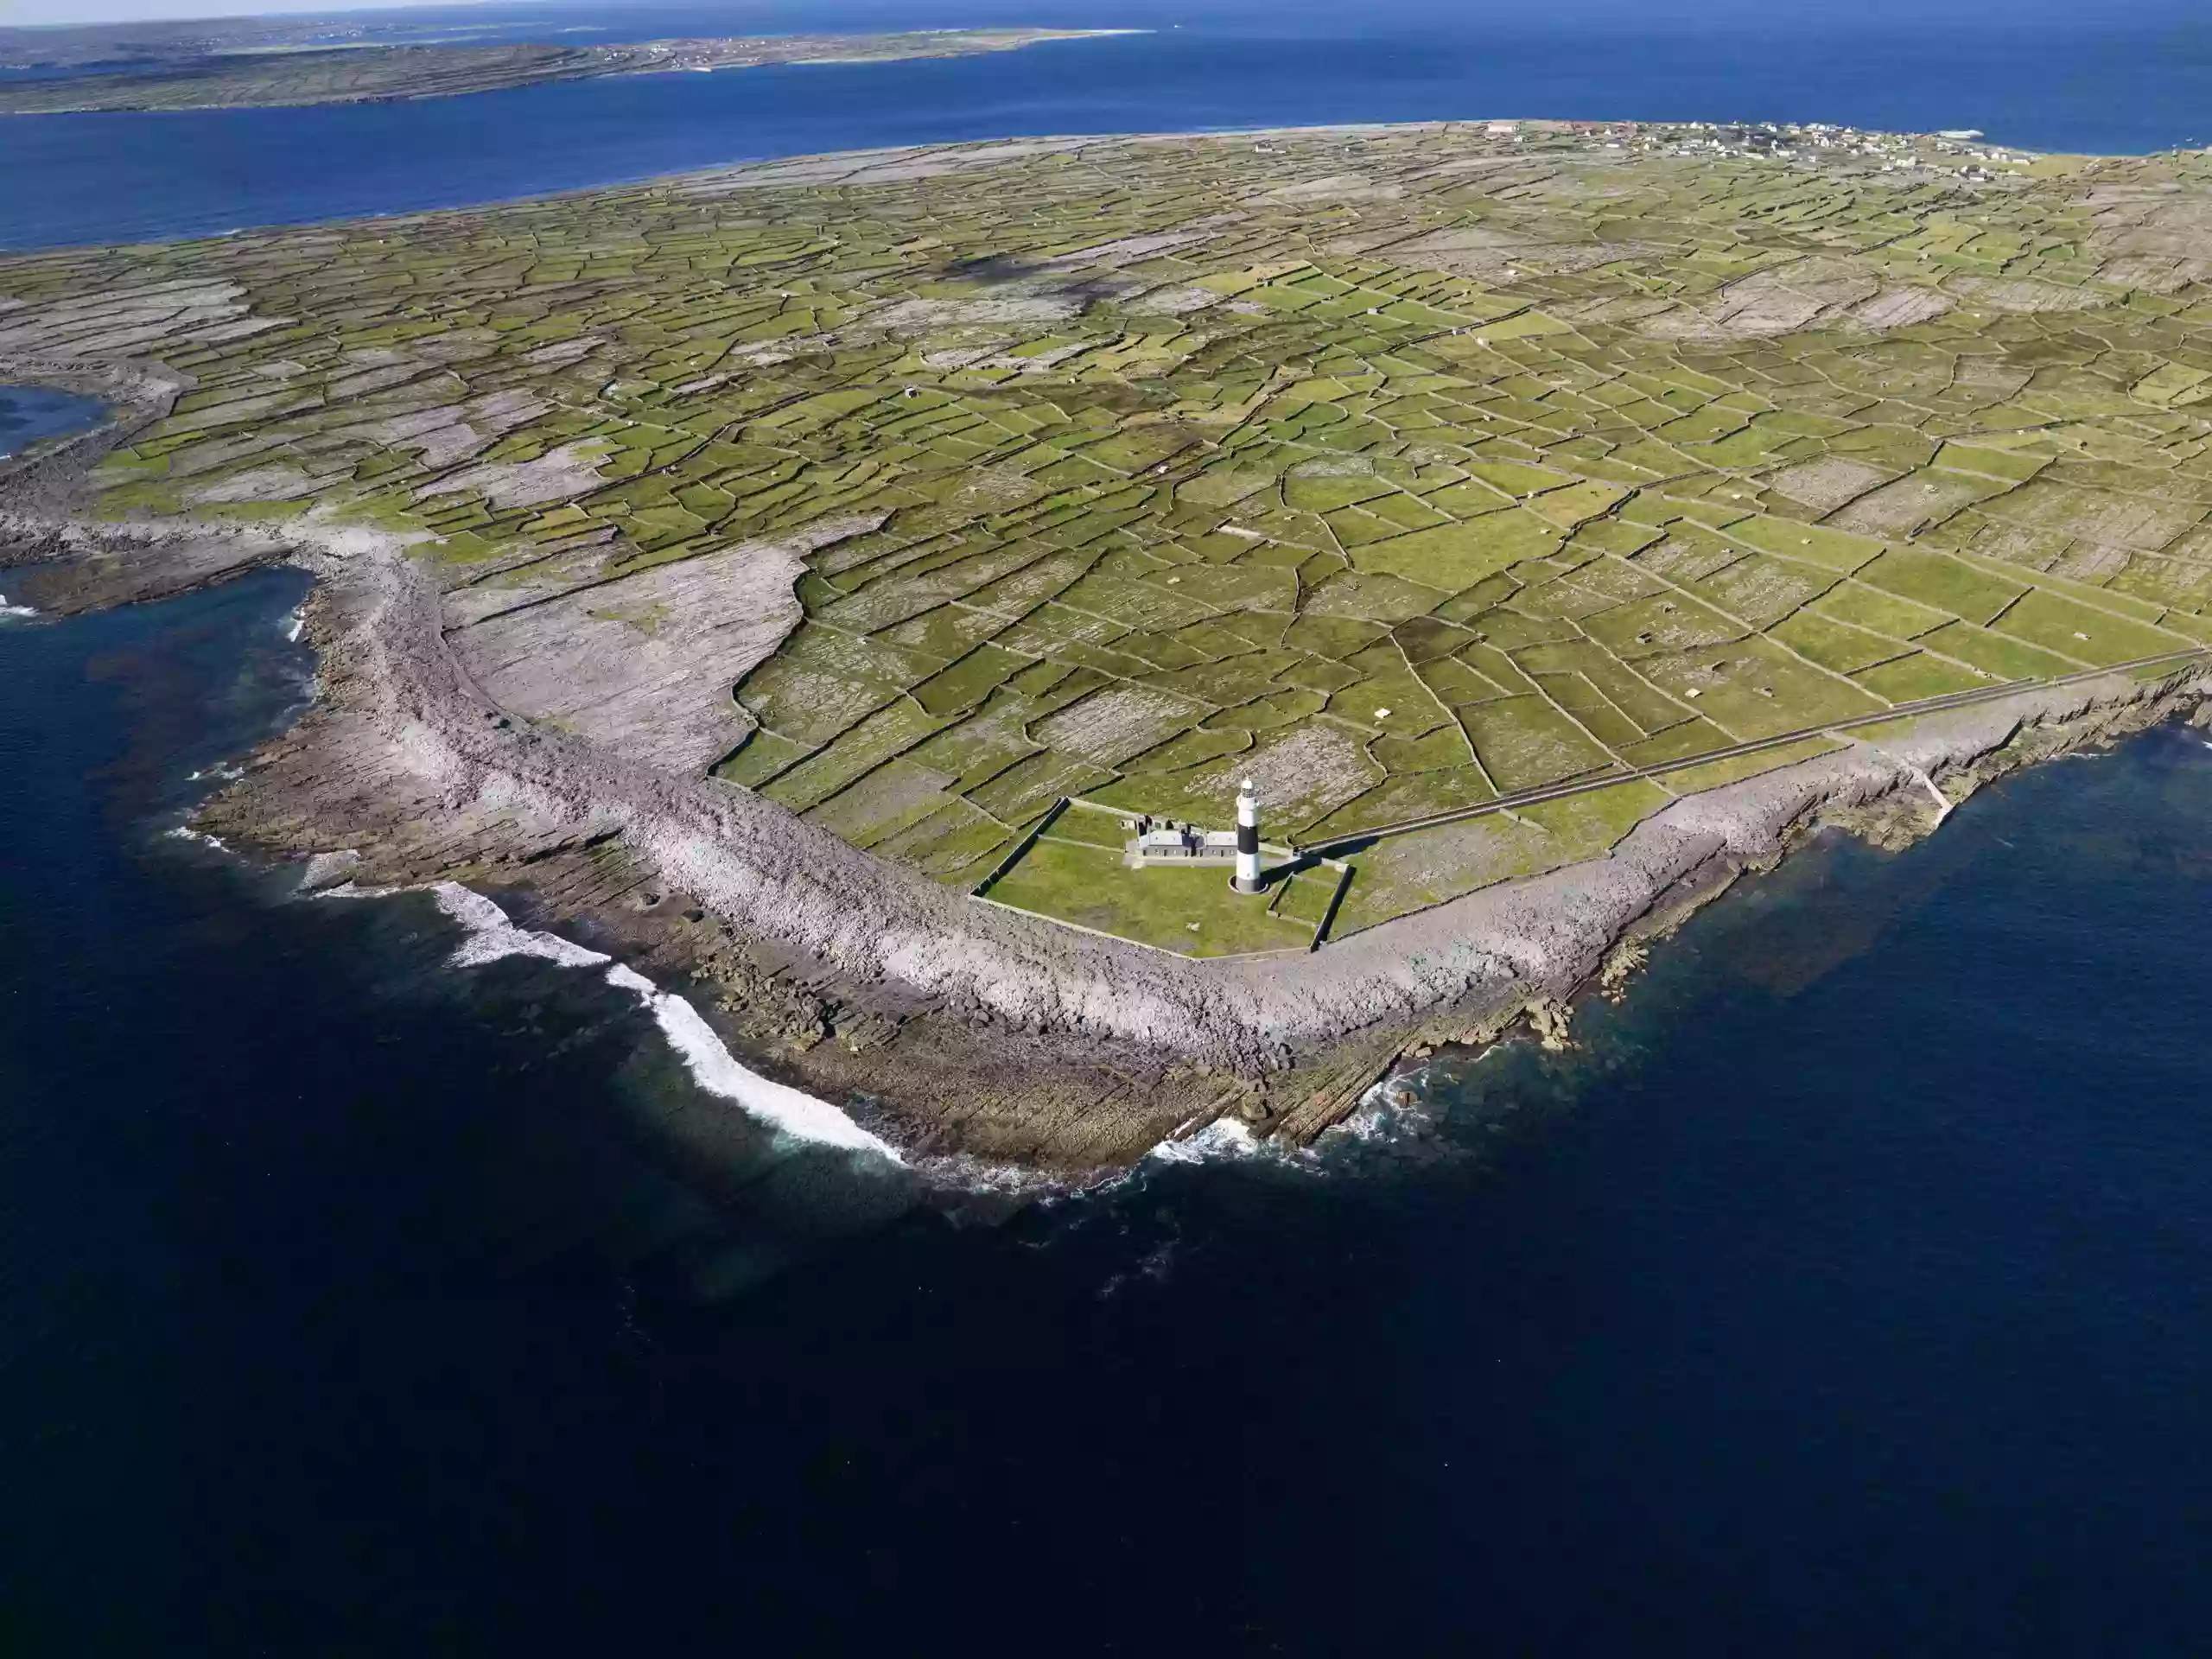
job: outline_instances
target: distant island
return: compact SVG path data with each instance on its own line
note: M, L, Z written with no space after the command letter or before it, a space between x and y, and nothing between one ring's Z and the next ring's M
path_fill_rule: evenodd
M582 44L342 41L242 24L214 33L166 33L140 41L115 29L54 31L0 30L0 67L39 67L61 73L0 84L0 115L295 106L448 97L609 76L737 69L772 65L873 62L963 56L1014 50L1046 41L1087 39L1132 31L1030 29L942 30L871 35L821 34ZM115 35L103 58L100 42L75 37Z
M322 576L303 623L321 657L318 706L200 814L205 832L298 859L306 883L520 889L664 984L684 978L734 1052L912 1150L1087 1170L1224 1120L1296 1145L1340 1121L1400 1058L1529 1021L1554 1038L1577 992L1617 984L1683 916L1822 823L1902 845L1998 773L2212 703L2212 156L2040 156L1976 141L1840 128L1498 121L1190 136L1037 138L792 159L457 212L0 257L0 378L102 397L113 422L0 465L0 586L41 612L123 603L287 559Z

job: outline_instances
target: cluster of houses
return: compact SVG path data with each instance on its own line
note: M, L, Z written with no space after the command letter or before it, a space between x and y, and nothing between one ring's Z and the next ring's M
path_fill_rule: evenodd
M1678 156L1719 155L1781 160L1806 157L1812 151L1839 151L1880 160L1883 171L1958 170L1970 181L1991 181L2000 176L1983 162L2006 167L2024 167L2033 156L1979 143L1984 135L1974 129L1945 130L1929 138L1914 135L1872 132L1827 123L1736 124L1694 122L1636 126L1595 123L1567 124L1579 137L1601 140L1607 149L1633 148ZM1933 158L1939 156L1967 157L1964 168Z

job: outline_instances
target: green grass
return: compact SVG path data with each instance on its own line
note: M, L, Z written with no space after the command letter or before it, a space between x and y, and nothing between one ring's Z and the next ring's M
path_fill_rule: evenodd
M1325 863L1298 870L1274 884L1270 903L1278 918L1313 929L1319 929L1326 918L1337 891L1346 874L1342 867Z
M1661 808L1672 798L1655 782L1636 780L1508 813L1502 812L1386 839L1363 851L1353 860L1354 877L1332 936L1342 937L1413 910L1427 907L1503 881L1537 875L1604 853L1641 819Z
M1895 639L1824 617L1807 608L1789 616L1770 630L1771 637L1822 668L1847 675L1899 655L1909 649Z
M971 882L1064 793L1226 827L1237 778L1255 773L1276 836L1347 836L1539 787L1859 716L1892 702L2152 655L2212 636L2212 404L2193 402L2212 356L2212 308L2192 294L2112 296L2092 313L2036 315L1967 303L1907 328L1728 335L1725 283L1821 251L1882 289L1965 277L2078 284L2084 274L2076 163L1985 192L1808 151L1796 166L1670 156L1656 134L1601 153L1575 134L1453 130L1100 144L932 175L712 190L675 180L455 213L142 249L0 256L10 331L51 306L151 282L210 284L279 327L133 345L193 377L175 414L99 469L94 510L112 517L330 515L440 536L417 553L442 582L575 588L860 514L876 525L806 552L794 589L806 620L729 691L762 728L717 770L876 854L946 881ZM1551 807L1384 843L1363 858L1348 925L1551 867L1611 832ZM2168 156L2100 162L2099 185L2158 202L2212 188L2212 159ZM572 492L517 506L461 473L537 465L564 445L583 468ZM1865 535L1900 495L1929 521L1912 537ZM1567 182L1535 192L1495 188L1499 162ZM1541 268L1497 254L1519 240L1577 251ZM1676 779L1699 786L1778 761L1755 756ZM1310 875L1275 907L1306 915ZM655 640L691 619L655 612Z
M1993 625L1997 631L2088 665L2109 665L2187 648L2192 641L2049 592L2027 593Z
M1124 868L1120 851L1047 835L989 890L992 900L1187 956L1207 957L1309 947L1314 926L1268 912L1267 895L1241 895L1231 890L1226 866Z
M1460 711L1460 719L1484 768L1500 791L1516 791L1604 767L1611 761L1606 751L1573 721L1569 715L1541 696L1524 696L1474 705Z
M1950 613L1853 581L1838 586L1809 604L1806 614L1824 617L1894 640L1910 640L1951 620Z
M2003 634L1955 621L1922 636L1918 643L1929 651L1945 655L2002 681L2054 677L2078 671L2084 664L2083 660L2037 649Z
M1847 680L1801 660L1764 637L1757 637L1649 661L1643 670L1656 683L1739 741L1761 738L1876 712L1882 705Z
M1448 594L1462 591L1524 559L1543 556L1558 547L1560 532L1531 514L1503 508L1469 521L1400 535L1361 545L1353 558L1360 570L1401 577Z
M1889 594L1949 613L1969 622L1986 624L2027 590L2025 584L1992 575L1943 554L1894 547L1858 572L1859 579Z
M1893 703L1904 703L1967 690L1986 689L1993 682L1972 671L1917 651L1911 654L1859 672L1853 679L1876 696Z

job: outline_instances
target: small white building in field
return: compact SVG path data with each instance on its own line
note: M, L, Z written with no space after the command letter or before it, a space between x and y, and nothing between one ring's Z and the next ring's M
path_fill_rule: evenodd
M1237 828L1229 830L1205 830L1190 823L1140 817L1133 823L1136 834L1123 844L1126 867L1137 869L1150 865L1225 864L1234 868L1233 884L1239 893L1255 893L1265 891L1260 861L1258 813L1255 783L1248 778L1237 795Z
M1234 830L1205 830L1186 823L1141 818L1137 822L1138 834L1125 843L1125 863L1134 868L1150 864L1232 863L1237 850L1237 838Z

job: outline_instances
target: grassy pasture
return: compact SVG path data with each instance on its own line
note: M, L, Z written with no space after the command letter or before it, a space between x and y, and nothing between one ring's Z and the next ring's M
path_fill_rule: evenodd
M1964 181L1932 150L1916 171L1809 152L1795 166L1681 154L1664 130L1640 129L1616 152L1570 132L1454 129L980 149L825 180L784 165L470 211L143 248L0 256L0 334L51 317L54 339L160 358L194 380L172 414L102 465L93 512L247 521L321 513L416 533L465 642L468 617L740 548L790 562L803 619L765 662L725 671L734 746L713 772L945 882L971 885L1063 794L1225 826L1239 779L1257 778L1271 838L1333 837L1974 689L2212 642L2212 284L2110 261L2090 193L2120 191L2178 238L2212 208L2212 161L2175 155L2030 170L2000 186ZM1599 852L1675 794L1766 768L1788 749L1382 842L1361 856L1339 931ZM1112 845L1056 829L992 896L1184 952L1276 948L1319 918L1312 871L1268 903L1231 903L1220 872L1122 872ZM1857 300L1770 327L1775 273L1816 258ZM637 617L642 652L741 617Z
M1239 894L1230 886L1230 870L1226 865L1124 867L1122 846L1129 828L1116 816L1071 804L988 893L991 900L1190 957L1211 957L1310 947L1332 887L1335 872L1321 868L1301 873L1294 880L1307 884L1294 904L1275 893Z

